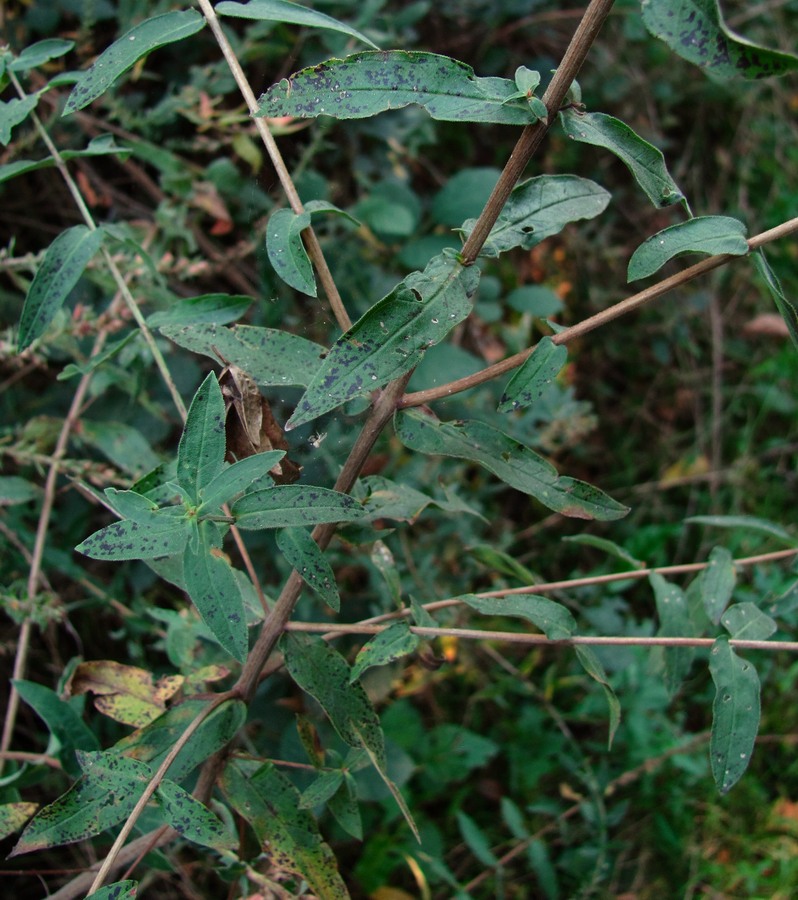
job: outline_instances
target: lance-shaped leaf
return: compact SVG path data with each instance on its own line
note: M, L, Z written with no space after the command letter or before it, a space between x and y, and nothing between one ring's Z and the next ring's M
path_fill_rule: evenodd
M18 344L20 352L42 335L82 275L88 263L98 250L105 234L101 228L91 230L83 225L77 225L62 232L48 248L27 293L20 320Z
M160 331L168 338L184 348L207 356L218 362L222 359L225 363L234 365L243 370L260 385L308 385L320 365L327 348L303 338L283 331L252 326L237 326L226 328L216 324L180 326L172 325L161 327Z
M182 552L188 540L191 525L186 519L164 514L166 510L157 510L152 512L148 521L139 521L125 520L113 523L91 535L74 549L94 559L114 560L153 559L173 555Z
M105 92L117 78L129 69L140 59L155 49L193 35L204 27L206 19L196 10L184 10L156 16L141 22L110 45L79 78L68 98L62 115L67 115L83 108Z
M485 257L497 257L502 253L517 247L529 250L546 239L560 232L567 223L596 217L607 207L611 195L603 188L592 181L573 175L542 175L528 180L515 187L491 231L481 252ZM476 224L477 219L468 219L460 229L467 238Z
M798 546L798 540L785 529L779 525L768 520L757 517L741 515L733 516L713 515L711 516L694 516L687 518L684 522L700 524L723 528L739 528L746 531L762 533L776 538L789 546Z
M310 296L317 297L317 290L311 263L301 237L301 231L310 226L312 214L319 212L333 212L347 217L356 224L360 224L354 218L334 205L325 201L311 201L305 204L304 213L298 214L289 209L280 209L272 213L267 226L266 243L268 257L278 276L290 286Z
M350 682L356 681L368 668L384 665L406 656L415 651L420 642L419 637L411 631L406 619L401 619L387 627L364 645L357 654L350 676Z
M482 597L472 594L466 594L457 598L484 615L495 616L508 616L522 618L533 624L551 640L566 640L575 633L577 626L575 619L569 610L561 604L536 595L511 595L503 597Z
M270 763L252 771L253 765L235 759L226 765L220 780L220 787L231 805L252 827L260 843L265 846L277 869L297 873L306 880L316 895L325 900L348 900L349 894L339 873L333 852L320 835L317 824L311 813L301 807L301 796L292 783Z
M770 266L762 250L758 250L752 257L757 270L764 280L770 292L778 311L784 319L794 344L798 347L798 309L784 294L780 281Z
M73 707L48 687L31 681L21 680L13 680L13 684L23 701L29 705L44 722L52 735L60 745L58 756L67 773L76 776L79 772L75 753L79 750L99 750L100 746L97 738Z
M235 849L238 843L234 835L227 830L219 819L205 806L173 781L164 779L156 790L156 796L160 803L164 820L183 837L199 845L220 851Z
M721 216L706 216L693 218L669 227L647 238L634 252L628 264L627 280L632 281L646 277L654 273L670 260L685 253L722 254L741 256L748 254L749 246L745 237L747 229L743 223L734 218Z
M215 6L215 10L219 15L266 21L272 21L300 25L343 33L367 44L376 49L380 49L370 39L355 29L329 16L292 2L284 0L250 0L246 4L225 0Z
M232 512L239 528L249 530L303 526L334 522L353 521L363 517L363 510L360 504L350 496L330 489L309 485L279 485L269 489L256 491L244 496L233 505Z
M218 381L214 374L210 372L193 398L178 448L177 465L178 482L194 502L199 502L201 490L210 484L223 469L226 445L225 430L225 411L224 401Z
M717 787L721 793L727 793L740 778L749 764L759 726L760 714L760 685L758 676L753 666L736 655L725 636L715 640L710 655L709 666L716 692L713 704L713 718L710 740L710 754L711 770Z
M130 152L129 148L121 147L115 144L113 136L109 135L101 135L91 140L88 146L83 150L61 151L61 157L65 160L83 157L112 154L126 155ZM0 184L17 176L41 169L55 167L55 160L52 156L41 160L20 160L0 166Z
M40 805L32 802L13 802L0 804L0 839L4 840L16 832L22 829L26 822L34 815Z
M311 118L327 115L342 119L370 117L386 110L402 108L411 104L421 105L435 120L526 125L538 120L525 99L517 98L518 92L514 81L496 77L478 78L470 66L445 56L425 52L394 50L390 51L367 51L351 55L343 59L330 59L318 65L304 69L270 87L259 100L259 115Z
M378 763L378 768L385 769L384 737L378 717L365 691L359 682L350 683L350 669L342 655L321 639L304 635L285 633L280 640L281 649L285 656L286 667L294 680L304 691L314 697L324 710L338 734L349 746L371 750Z
M312 590L319 594L323 601L335 611L340 610L340 597L332 568L318 545L305 528L288 528L277 532L277 546L288 561Z
M565 537L561 540L592 547L599 550L624 563L626 567L633 569L640 569L645 567L645 563L635 557L624 548L611 540L594 535L586 534L581 534Z
M759 46L736 34L727 27L720 10L718 0L642 0L643 20L650 32L662 40L676 53L685 59L708 70L714 75L724 78L742 77L752 79L783 75L798 68L798 59L795 55Z
M406 410L395 415L396 434L405 446L426 453L444 455L476 461L511 486L534 497L550 509L567 516L586 519L613 520L626 516L628 509L595 487L566 476L559 476L555 468L531 449L485 423L474 421L441 422L428 413L418 410Z
M78 751L78 759L84 775L70 790L51 804L40 810L27 826L10 857L40 849L67 844L93 837L128 817L152 775L150 767L145 764L111 752L90 752Z
M307 422L359 395L376 389L415 367L429 347L441 341L450 330L467 316L472 308L471 299L477 288L479 273L476 267L464 267L455 256L446 254L433 258L423 272L414 272L382 299L335 342L286 426L286 431Z
M572 109L566 109L559 114L567 136L574 140L607 149L618 157L629 169L637 182L655 206L664 207L683 200L683 194L669 174L661 151L640 137L627 125L614 117L601 113L578 113Z
M186 589L203 620L224 649L241 662L245 660L248 648L248 637L245 608L240 586L233 569L221 552L221 539L217 524L206 520L199 523L197 546L191 540L186 546L183 557L183 567Z
M734 639L743 640L766 640L774 634L777 629L777 623L768 615L763 612L753 602L741 602L730 606L722 616L721 621L723 625Z
M114 749L128 757L147 763L153 770L157 769L193 720L209 705L209 699L189 699L170 709L149 725L135 731L117 743ZM212 755L230 742L246 720L246 704L237 700L222 704L204 719L189 740L182 748L168 770L169 777L176 782L181 782Z
M84 900L133 900L137 895L138 882L128 879L121 881L112 883L105 886L87 896Z
M736 572L733 559L730 552L725 547L714 547L710 554L707 567L703 572L700 585L702 602L705 610L711 621L716 625L721 621L721 617L731 598L736 581Z
M273 482L269 474L270 469L280 461L285 454L283 450L272 450L247 457L228 466L200 491L202 509L210 510L232 501L245 492L273 486Z
M527 359L511 378L504 391L499 407L501 413L529 406L541 397L548 386L557 376L567 361L567 348L563 345L555 345L550 336L544 336Z
M611 749L614 737L621 720L621 708L620 703L609 681L599 658L593 649L585 645L576 645L575 650L580 663L589 676L599 683L603 688L608 703L609 713L609 726L608 749Z
M346 832L359 841L363 841L363 828L355 780L350 771L345 771L343 785L327 802L327 807L338 823Z
M147 317L147 324L152 328L161 328L166 326L195 325L206 323L221 325L233 322L241 318L253 302L253 298L245 295L235 295L212 293L183 299L170 305L168 309L156 312Z
M660 623L658 634L665 637L692 637L692 624L686 596L679 587L667 581L659 573L652 573L649 577L655 596L657 612ZM669 647L664 649L665 685L670 695L675 694L688 674L694 657L694 649L690 647Z
M46 39L30 45L22 50L16 58L8 62L7 69L12 72L19 73L26 72L54 59L59 58L72 50L75 45L74 41L58 39Z

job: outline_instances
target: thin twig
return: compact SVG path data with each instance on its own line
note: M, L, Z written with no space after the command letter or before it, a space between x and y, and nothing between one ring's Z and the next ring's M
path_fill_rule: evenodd
M210 0L198 0L198 4L210 27L251 114L292 210L298 215L305 211L293 181L266 121L258 115L259 105L247 78L222 28ZM302 232L308 254L314 265L339 327L346 332L351 326L351 322L314 231L310 226Z
M721 266L742 257L723 254L710 257L631 296L608 308L552 336L552 342L559 345L567 343L639 308L645 304ZM491 380L522 365L535 349L535 345L470 376L452 381L430 389L405 395L400 402L400 408L416 407L464 391ZM753 250L798 231L798 216L776 227L756 235L748 240L749 250Z

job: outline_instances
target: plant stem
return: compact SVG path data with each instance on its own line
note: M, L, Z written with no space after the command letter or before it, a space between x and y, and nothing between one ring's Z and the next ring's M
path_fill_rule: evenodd
M575 77L581 68L590 49L613 6L614 0L591 0L542 99L548 110L547 121L540 120L524 129L487 202L461 252L461 257L467 266L475 261L514 187L551 126Z
M258 115L259 105L247 78L222 28L210 0L198 0L198 4L210 27L243 97L276 172L281 185L292 210L298 215L305 211L293 181L266 121ZM317 272L339 327L345 332L352 324L314 231L309 226L302 233L306 248Z
M675 289L725 264L744 257L723 254L710 257L631 296L608 308L552 336L553 344L565 344L633 311ZM416 407L470 389L521 366L532 353L537 345L532 346L472 375L446 383L430 389L405 395L399 403L399 408ZM748 240L749 250L753 251L766 244L794 233L798 230L798 218L794 218L780 225L754 236Z

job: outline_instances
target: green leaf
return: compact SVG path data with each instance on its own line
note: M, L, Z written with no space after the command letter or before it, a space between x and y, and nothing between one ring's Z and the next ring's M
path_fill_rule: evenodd
M486 835L473 819L459 809L456 814L459 830L467 846L482 865L492 868L499 867L501 864L490 848L490 843Z
M350 26L322 13L285 0L249 0L247 4L225 1L215 6L216 14L243 18L294 24L335 31L348 35L374 48L379 49L370 39Z
M692 637L692 623L685 593L678 586L666 581L659 573L651 573L648 578L654 592L660 627L657 634L664 637ZM690 647L666 647L664 651L665 677L665 685L669 695L673 696L679 688L689 673L694 656L694 649Z
M783 75L798 68L798 57L791 54L762 47L749 41L730 30L723 19L717 0L642 0L643 21L650 32L662 40L678 55L722 78L742 77L752 79Z
M378 717L365 691L359 682L350 683L350 670L343 656L321 639L289 632L284 633L280 641L280 647L285 656L285 664L289 673L302 690L314 697L324 710L341 739L351 747L370 750L377 761L377 768L384 770L385 766L384 738Z
M238 527L247 530L308 526L323 523L354 521L363 517L362 506L350 496L326 488L309 485L279 485L268 489L251 492L235 503L232 509Z
M100 752L77 751L78 759L84 774L69 791L37 813L28 825L11 853L10 857L50 847L60 846L96 836L106 829L114 826L129 816L152 775L150 767L140 762L117 754L112 751Z
M203 354L218 362L221 356L223 361L241 368L260 385L309 385L327 348L287 332L252 326L237 326L227 328L214 324L179 326L172 325L161 327L160 332L179 345L194 352Z
M133 490L119 490L110 486L103 491L109 503L122 518L143 524L151 524L154 518L153 514L159 510L158 504L141 494Z
M739 640L766 640L774 634L778 627L776 622L771 617L760 610L753 602L741 602L734 604L728 608L721 618L721 622L733 638Z
M710 620L717 625L732 596L736 580L736 572L733 559L730 552L725 547L714 547L710 554L707 567L703 572L700 586L703 605Z
M588 646L576 644L575 648L578 660L588 675L602 686L607 700L609 711L609 723L608 750L610 750L621 719L621 707L618 698L607 677L599 658L593 649Z
M101 155L112 154L126 155L130 153L129 149L115 144L113 136L109 135L102 135L93 139L84 150L73 151L61 150L61 156L64 160ZM41 160L20 160L0 166L0 184L17 176L41 169L55 166L55 161L52 156Z
M666 262L684 253L725 254L740 256L748 254L749 246L745 237L747 229L743 223L736 219L722 216L707 216L693 218L669 227L647 238L634 252L628 264L627 278L629 282L649 276L661 268Z
M63 115L67 115L83 108L100 96L125 72L139 60L155 49L183 39L196 33L204 27L206 19L196 10L185 10L158 15L141 22L110 45L78 79L66 102Z
M710 740L710 755L711 769L715 783L721 793L726 794L740 778L749 764L759 726L760 714L760 687L758 675L751 664L739 658L732 649L727 638L721 637L714 642L710 655L709 667L716 691L713 707L713 718Z
M266 244L268 257L278 276L290 286L312 297L317 297L317 289L311 263L301 237L301 232L310 226L312 214L319 212L333 212L347 217L357 225L357 220L331 203L323 201L310 201L305 206L305 212L298 214L289 209L279 209L272 213L267 226Z
M567 608L561 604L532 594L526 595L509 595L502 597L483 597L473 594L466 594L458 597L458 599L484 615L493 616L506 616L522 618L533 624L551 640L567 640L576 632L577 624L573 616Z
M300 802L300 809L311 809L316 806L327 802L343 783L345 774L340 770L322 772L303 792Z
M232 850L236 848L238 842L235 836L227 831L223 824L208 808L173 781L164 779L156 790L156 796L159 800L165 821L183 837L199 845L219 851Z
M288 528L278 532L276 540L278 548L310 588L316 592L328 606L336 612L340 610L340 597L332 568L318 545L304 528Z
M364 518L371 520L386 518L413 523L429 504L437 505L436 501L427 495L407 485L395 482L382 476L374 475L361 478L358 483L360 489L358 494L362 499Z
M580 535L567 536L562 539L564 541L592 547L601 551L627 564L632 569L639 569L645 567L644 562L633 557L627 550L611 540L588 534L578 534Z
M352 775L348 771L344 773L344 781L342 787L328 800L327 807L338 823L346 832L359 841L363 840L363 828L355 781Z
M431 215L436 223L453 228L460 226L468 217L477 217L489 198L500 175L500 170L492 167L465 168L450 177L432 200Z
M382 540L376 540L373 545L369 556L371 564L375 567L382 577L388 589L391 602L397 607L402 607L401 596L402 591L401 580L396 565L395 559L389 547Z
M72 50L75 45L74 41L58 39L47 39L37 42L23 49L16 58L9 62L7 66L8 71L16 73L26 72L54 59L59 58Z
M188 540L189 532L189 523L183 518L163 515L164 510L158 510L152 513L149 521L140 522L125 520L113 523L91 535L75 548L78 552L95 559L111 560L152 559L176 554L182 552Z
M375 390L415 367L429 347L440 341L471 312L471 299L477 288L479 273L476 267L464 267L455 256L443 255L432 259L423 273L413 272L383 298L335 342L285 427L289 430L303 424L359 395Z
M557 376L567 361L567 348L563 345L555 345L550 336L544 336L524 363L514 374L506 386L499 405L499 412L506 412L529 406L541 397L548 386Z
M55 692L43 685L31 681L21 680L11 680L21 698L39 715L52 735L59 743L58 757L68 774L76 776L79 772L75 754L77 750L100 750L98 739L70 704L63 700Z
M154 770L158 768L179 738L190 724L209 704L210 700L190 698L171 708L145 727L138 729L117 743L114 749L132 758L146 763ZM236 700L222 704L205 718L170 766L168 773L173 782L181 782L210 757L229 743L243 725L247 715L246 706L243 702Z
M743 515L731 516L714 515L716 516L698 516L688 517L684 521L688 523L700 524L729 529L737 528L769 535L780 540L789 546L794 546L798 545L796 538L780 526L767 520L756 517Z
M780 281L768 263L763 251L761 249L752 255L753 263L770 291L778 311L784 320L794 344L798 347L798 309L784 294Z
M628 509L596 488L566 476L559 476L553 466L532 450L487 424L476 421L442 422L422 410L406 410L395 415L396 434L406 447L426 453L475 460L512 487L534 497L550 509L567 516L585 519L612 520L626 516Z
M7 146L11 140L12 131L15 126L22 123L35 108L39 99L39 94L37 93L21 98L15 98L8 101L0 101L0 143Z
M83 225L77 225L63 231L48 248L32 282L25 300L20 321L18 347L20 353L44 333L47 327L81 277L88 263L98 250L105 234L101 228L91 230Z
M568 223L597 216L607 207L611 195L604 189L590 180L571 175L542 175L523 182L515 187L491 231L481 252L481 256L496 257L506 251L519 247L529 250L549 237L560 232ZM460 229L466 237L471 234L477 219L468 219Z
M0 839L4 840L16 832L22 829L25 824L35 813L39 805L31 802L12 802L0 804Z
M273 481L269 473L270 469L283 458L286 452L278 449L252 455L227 466L208 484L199 492L202 503L201 510L217 509L227 502L231 502L245 492L273 486Z
M246 658L248 647L248 635L244 602L239 583L231 566L220 552L221 542L218 526L213 522L201 521L198 527L199 540L197 546L190 540L185 547L183 558L183 571L187 591L203 620L223 648L242 663Z
M25 503L40 496L41 490L37 485L19 476L0 476L0 507L14 505L20 503Z
M295 872L305 879L317 896L323 900L348 900L349 893L338 871L335 857L329 846L323 841L316 822L311 813L301 807L301 795L290 781L271 764L263 765L249 776L252 766L235 759L225 767L220 780L220 786L231 805L253 828L260 844L268 846L269 854L275 866L284 871Z
M684 196L667 171L663 155L659 150L636 134L629 126L614 117L601 113L578 113L571 108L560 112L561 121L568 137L574 140L607 149L618 157L629 169L637 182L655 206L664 207L681 201Z
M234 295L218 293L212 293L183 299L173 304L169 309L156 312L147 317L147 325L152 328L162 328L166 326L197 325L208 323L222 325L233 322L242 317L253 302L253 298L245 295Z
M133 900L137 895L138 882L131 880L125 880L118 882L114 882L103 887L87 896L84 900Z
M291 116L309 118L326 115L341 119L369 117L390 109L399 109L414 103L422 106L435 120L525 125L538 121L525 99L512 99L517 93L514 81L497 77L478 78L470 66L445 56L425 52L394 50L360 52L342 59L330 59L318 65L304 69L270 87L259 100L259 116Z
M350 683L356 682L368 668L387 664L403 657L415 651L421 641L411 630L406 620L402 619L395 622L376 635L361 648L356 657L350 676Z
M57 377L59 381L68 379L77 375L84 375L92 372L119 353L125 346L140 337L139 330L132 330L120 340L107 344L103 351L88 358L87 362L79 363L67 363Z
M209 485L223 469L226 446L225 425L226 409L217 377L211 372L197 391L192 401L179 445L177 460L177 480L194 502L199 502L202 489Z

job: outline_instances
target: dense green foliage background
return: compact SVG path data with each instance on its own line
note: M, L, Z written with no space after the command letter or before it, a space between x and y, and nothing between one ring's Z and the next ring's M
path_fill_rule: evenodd
M325 812L321 823L354 897L454 896L450 876L472 897L786 897L798 886L795 661L787 654L750 653L763 681L761 736L748 773L729 795L720 798L709 774L707 744L713 693L704 652L674 699L664 691L658 651L629 647L598 651L624 712L613 746L607 749L607 700L568 649L442 639L418 656L372 671L363 681L380 711L393 773L422 831L421 852L382 783L366 773L357 778L365 840L356 842ZM702 561L717 542L741 558L782 546L766 533L686 524L687 516L753 515L795 530L798 357L750 266L730 265L569 346L569 366L534 407L502 420L502 428L537 447L568 474L594 483L633 509L621 522L587 524L561 518L465 462L411 454L386 432L369 467L440 500L412 524L385 522L380 544L355 525L345 527L328 552L344 601L341 620L354 621L392 609L392 586L423 603L474 591L622 571L623 562L567 537L588 534L608 538L651 567ZM77 148L110 131L131 155L77 160L73 171L95 216L130 229L158 267L125 263L146 314L168 309L176 298L218 292L253 296L246 324L285 328L327 345L337 332L324 306L279 282L266 257L263 236L267 216L284 201L217 46L206 35L159 53L86 111L59 119L66 90L46 93L38 111L60 149ZM38 516L35 502L2 508L2 664L10 675L20 621L31 614L37 624L27 676L57 690L76 659L112 659L162 674L224 661L220 649L194 640L200 627L179 592L141 563L98 563L76 557L71 548L109 520L89 488L126 487L173 451L181 430L145 344L133 341L95 373L87 409L70 444L45 557L46 585L29 608L24 585ZM320 221L319 236L353 318L446 243L451 228L478 214L517 137L515 128L433 122L416 107L360 121L274 122L274 128L303 200L327 199L365 223L358 229L339 216ZM798 207L798 83L794 77L750 83L716 81L675 56L644 31L637 2L618 2L579 78L587 108L616 115L661 149L696 214L739 216L755 234L792 217ZM544 319L570 325L626 296L626 263L641 239L674 222L672 211L646 206L626 170L611 156L572 142L554 128L526 174L570 172L594 179L613 193L606 213L534 248L485 262L475 315L425 358L409 385L415 391L467 373L522 349L548 331ZM17 358L13 334L36 254L79 216L54 168L0 185L0 320L2 324L2 472L40 482L74 389L63 367L84 358L113 287L99 264L82 279L45 342ZM394 48L427 49L465 61L481 75L510 75L521 64L547 72L556 66L581 11L581 4L538 2L367 2L313 4ZM59 2L7 4L4 37L15 50L46 36L76 40L75 51L53 67L79 68L135 22L172 3ZM345 35L228 19L226 29L256 90L348 48ZM646 581L576 587L555 595L597 634L652 635L656 629L652 591ZM299 758L295 714L305 710L332 747L337 738L288 678L268 680L250 711L249 741L267 758ZM160 897L235 896L233 874L204 864L202 852L186 846L151 854L142 877ZM290 454L312 484L330 483L356 435L353 407L289 434ZM99 840L5 862L0 887L22 898L42 895L39 871L51 887L103 854ZM751 38L793 51L798 3L785 1L759 13L744 3L725 4L729 21ZM736 595L764 607L796 586L794 570L780 562L741 572ZM503 384L492 383L435 405L439 415L495 422ZM158 337L182 397L191 397L213 365ZM247 541L266 590L276 592L290 570L266 531ZM790 238L767 249L787 296L798 296L798 250ZM69 786L65 773L36 766L25 779L25 798L48 802ZM23 705L14 749L43 753L48 737L35 713ZM130 731L87 707L86 718L104 748ZM37 155L33 130L20 130L1 162ZM278 421L287 420L301 392L290 388L268 397ZM333 617L308 591L297 610L300 619ZM795 633L797 602L781 618L784 639ZM351 657L363 641L344 638L336 645ZM441 621L468 622L459 606ZM301 788L310 778L288 771Z

